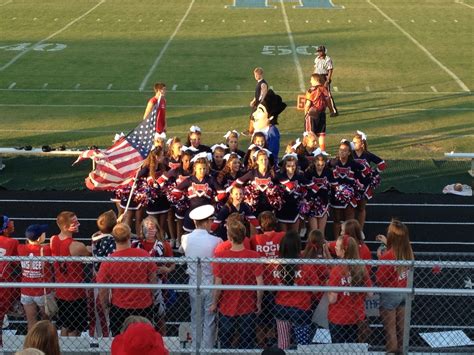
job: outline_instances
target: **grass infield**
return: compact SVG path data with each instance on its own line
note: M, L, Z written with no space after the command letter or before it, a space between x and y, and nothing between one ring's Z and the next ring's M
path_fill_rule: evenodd
M328 120L328 151L333 154L341 138L351 138L357 128L367 133L370 150L388 160L396 161L407 160L421 161L435 178L439 169L433 162L443 159L443 152L474 152L473 100L470 90L474 87L472 42L474 1L424 0L413 2L398 0L334 0L334 4L345 8L295 8L297 1L269 1L270 8L225 7L233 4L233 0L182 0L168 1L114 0L40 1L24 0L0 1L0 146L11 147L29 144L35 146L64 144L69 147L109 146L115 133L132 129L140 120L153 83L161 80L167 84L168 118L169 134L184 137L190 125L197 124L204 130L204 143L217 143L228 129L245 130L255 83L252 74L253 67L261 66L270 85L282 96L289 106L279 119L283 145L303 132L303 114L295 109L297 94L308 85L316 45L325 44L334 62L334 94L341 116ZM78 178L77 170L59 169L58 181ZM13 166L35 165L35 159L11 158L5 160ZM51 168L46 170L32 182L49 181ZM451 176L464 178L464 163L453 163L459 173ZM1 172L0 185L10 186L8 172ZM55 168L54 158L43 161ZM396 169L392 173L395 178L404 171ZM299 68L303 74L302 81L298 74ZM299 1L308 5L315 1ZM249 142L243 139L242 148Z

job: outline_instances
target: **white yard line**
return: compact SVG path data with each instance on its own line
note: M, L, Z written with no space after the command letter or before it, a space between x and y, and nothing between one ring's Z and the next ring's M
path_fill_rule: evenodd
M1 3L0 6L4 6L8 4L12 3L13 0L9 0L4 3Z
M196 0L192 0L185 13L175 29L175 30L169 38L165 45L163 47L150 68L148 72L145 76L140 85L139 88L140 91L143 91L146 86L148 82L148 81L155 70L164 54L172 41L180 29L190 12Z
M100 0L100 2L78 17L70 22L59 30L50 35L31 46L27 49L19 53L8 62L1 67L0 68L0 72L6 69L13 64L20 58L29 52L34 48L40 45L61 33L86 16L89 14L105 2L107 0Z
M474 9L474 6L464 3L462 0L455 0L455 3L466 6L472 9Z
M436 58L420 43L399 25L376 5L371 2L371 0L366 1L374 8L393 25L409 39L421 50L436 64L444 71L453 78L456 83L460 86L463 91L470 92L470 90L464 82L453 72L443 64Z
M436 111L474 111L474 108L417 108L389 107L391 108L377 107L363 108L352 106L347 106L341 105L341 107L347 110L357 110L357 112L374 111L402 111L413 112ZM55 107L62 108L66 107L103 108L139 108L143 105L117 105L95 104L0 104L0 107ZM242 105L168 105L167 108L231 108L236 109L245 108L248 106ZM293 106L290 106L289 109L297 109Z
M66 93L70 92L79 93L103 92L114 93L132 93L153 92L150 90L141 91L137 89L113 89L109 90L103 89L61 89L21 88L17 88L10 90L6 88L0 88L0 91L29 92L62 92ZM468 95L464 92L455 91L451 92L439 92L435 93L432 91L417 92L405 91L373 91L369 92L365 91L338 91L338 94L345 95L425 95L441 95L464 96ZM240 93L245 94L250 93L254 93L254 90L207 90L209 91L201 90L173 90L172 88L173 94L232 94L232 95ZM278 90L279 93L292 94L301 93L299 90Z
M305 93L305 88L303 76L303 72L298 58L295 44L293 36L291 29L283 0L280 0L280 3L282 11L284 21L290 44L292 50L293 58L295 64L298 77L300 91Z

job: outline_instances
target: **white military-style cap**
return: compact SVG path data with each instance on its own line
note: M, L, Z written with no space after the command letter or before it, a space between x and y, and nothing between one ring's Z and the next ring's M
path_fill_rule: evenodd
M215 211L215 209L212 205L208 204L206 205L200 206L192 210L189 214L189 216L192 220L199 221L207 219L213 215Z

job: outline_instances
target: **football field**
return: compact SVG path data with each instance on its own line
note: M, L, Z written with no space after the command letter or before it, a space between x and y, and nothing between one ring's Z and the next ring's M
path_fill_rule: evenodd
M116 132L128 132L140 121L154 81L164 81L168 86L168 134L184 137L191 123L203 128L203 143L217 143L228 129L245 130L248 121L249 107L255 85L252 72L255 66L264 67L266 80L289 105L279 120L283 146L303 132L303 114L296 109L296 97L308 87L316 46L324 43L335 64L333 90L341 116L328 120L328 152L335 153L335 145L344 137L351 139L356 128L366 132L369 138L369 148L386 159L435 159L450 151L474 152L474 122L471 90L474 86L473 67L473 0L304 0L297 1L232 0L41 0L0 0L0 146L13 147L29 144L35 146L64 144L69 147L108 146Z

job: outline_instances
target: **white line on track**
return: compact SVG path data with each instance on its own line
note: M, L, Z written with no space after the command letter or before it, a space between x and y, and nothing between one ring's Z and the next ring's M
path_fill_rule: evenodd
M282 11L284 21L290 44L292 50L293 58L296 67L298 78L300 91L303 92L305 91L304 79L303 78L303 73L300 62L299 61L293 36L289 22L285 7L284 1L280 0L280 3Z
M438 91L435 86L432 86L430 87L433 92L437 93Z
M13 64L20 58L29 52L36 47L42 44L52 38L61 33L83 18L89 14L105 2L107 0L100 0L100 2L95 5L87 11L81 15L70 22L59 30L55 32L47 37L43 39L19 53L8 62L1 67L0 68L0 72L6 69Z
M9 86L8 89L10 90L14 88L16 86L16 82L12 82Z
M378 111L398 111L415 112L446 111L463 112L474 111L474 108L454 108L450 107L446 108L415 108L391 107L387 108L383 107L376 107L364 108L353 106L349 106L339 105L347 110L356 110L357 112ZM139 108L143 105L117 105L95 104L0 104L0 107L55 107L62 108L66 107L103 108ZM231 108L235 109L248 108L244 105L168 105L167 108ZM296 109L298 108L290 106L289 109Z
M469 93L456 91L450 92L442 92L434 93L431 91L416 92L418 91L406 91L402 92L396 91L372 91L369 93L366 91L339 91L338 94L353 95L360 95L364 94L377 95L398 95L402 94L411 95L429 95L438 94L442 95L465 96L471 94ZM84 92L84 93L97 92L124 93L132 93L153 92L150 90L141 91L137 89L116 89L112 90L98 89L82 89L78 90L70 89L51 89L45 90L34 88L18 88L13 90L17 92L34 92L39 91L62 92L66 93L69 92L79 93ZM201 90L178 90L172 93L194 94L223 94L254 93L254 90L211 90L207 91ZM278 90L279 93L284 93L289 94L300 93L300 90ZM7 91L8 89L4 88L0 88L0 91Z
M142 81L139 87L139 91L143 91L148 82L148 81L155 70L164 54L172 41L176 35L189 14L196 0L192 0L187 10L175 29L175 30L169 38L165 45L163 47L152 65Z
M8 4L12 3L13 0L9 0L4 3L0 4L0 6L4 6Z
M435 63L444 71L453 78L456 83L460 86L463 91L470 92L470 90L464 82L453 72L443 64L436 58L420 43L412 36L399 25L376 5L371 2L371 0L366 1L373 7L384 17L409 39L431 59Z
M404 221L403 224L416 225L466 225L464 226L474 225L474 222L453 222L441 221L431 222L409 221ZM12 217L8 217L13 220L23 220L28 221L32 220L36 221L40 220L49 221L56 221L56 217L52 218L53 217ZM390 222L384 221L366 221L365 224L381 224L386 225ZM82 217L78 219L81 221L97 221L97 217L91 218Z
M73 200L39 199L0 199L0 202L9 203L65 203L82 204L87 203L98 204L113 203L109 200ZM434 204L428 203L424 204L422 203L418 204L404 203L370 203L369 201L368 205L378 207L440 207L445 208L449 207L472 208L474 207L474 204Z
M464 3L462 0L455 0L455 3L466 6L472 9L474 9L474 6Z

